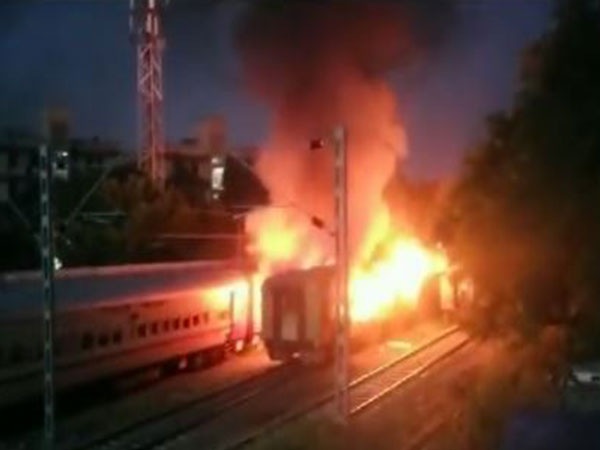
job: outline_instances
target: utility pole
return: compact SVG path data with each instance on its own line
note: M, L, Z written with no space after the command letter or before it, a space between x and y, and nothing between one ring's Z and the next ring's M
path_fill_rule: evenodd
M337 417L342 424L346 424L349 412L348 373L348 335L350 324L348 290L348 234L347 161L347 135L345 127L340 125L335 128L333 132L334 149L335 153L334 162L334 197L336 226L335 230L336 280L335 316L336 324L335 349L335 404Z
M43 327L42 331L43 341L44 425L44 450L52 450L54 446L55 426L54 382L53 343L54 309L54 252L51 193L52 173L52 153L45 144L41 144L39 152L40 212L40 225L41 255L43 286Z
M348 290L348 214L347 151L347 131L343 125L339 125L334 128L331 139L313 139L310 143L310 150L322 149L327 143L333 141L334 151L334 205L335 227L333 234L335 238L335 318L334 367L335 399L335 417L341 424L346 425L349 413L348 372L348 359L349 351L348 336L350 325ZM311 220L314 225L320 228L324 228L324 224L321 219L312 216Z
M145 170L156 185L162 186L165 180L165 145L163 111L163 80L162 57L165 41L162 31L161 14L162 6L158 3L165 3L160 0L130 0L130 32L137 45L137 88L139 100L142 137L141 148L138 158L138 165Z

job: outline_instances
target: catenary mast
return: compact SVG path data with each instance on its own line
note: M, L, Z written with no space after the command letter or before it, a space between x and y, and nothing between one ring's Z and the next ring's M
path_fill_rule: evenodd
M152 181L161 187L164 183L165 173L164 159L165 145L163 110L164 97L163 92L163 80L162 55L164 48L164 39L162 27L161 14L167 2L159 0L130 0L130 31L136 45L137 71L137 93L139 101L140 114L141 136L140 148L138 156L138 165L147 172Z

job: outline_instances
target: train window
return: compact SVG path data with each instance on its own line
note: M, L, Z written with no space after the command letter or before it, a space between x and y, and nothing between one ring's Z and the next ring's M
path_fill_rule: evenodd
M189 328L190 324L190 319L191 318L187 317L183 320L183 327L185 328Z
M203 315L203 321L204 323L208 323L210 319L210 317L209 312L204 312Z
M173 320L173 328L174 330L178 330L180 326L180 320L181 319L177 318Z
M219 314L219 319L222 320L226 320L228 317L228 311L221 311Z
M88 350L93 348L94 342L93 336L91 333L87 332L85 333L84 333L82 337L81 346L82 350Z
M158 322L153 322L151 326L151 331L154 335L158 333Z
M200 321L199 319L199 315L197 314L195 315L194 315L192 320L193 322L193 326L198 326Z
M104 347L108 345L109 339L108 334L100 334L98 338L98 344L100 347Z
M164 320L163 325L163 330L164 332L168 332L170 329L170 321L167 319L168 320Z
M139 324L137 330L138 337L145 337L146 335L146 324Z
M112 340L114 344L118 344L122 342L122 334L121 330L117 330L115 331L114 331L112 336Z

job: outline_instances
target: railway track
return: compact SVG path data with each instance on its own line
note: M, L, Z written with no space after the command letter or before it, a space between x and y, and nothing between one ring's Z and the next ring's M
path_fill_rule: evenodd
M67 450L102 449L134 449L153 448L161 442L166 441L192 428L214 419L224 412L256 397L262 394L271 387L283 382L298 371L294 364L287 364L269 369L262 373L252 376L233 384L204 395L198 396L160 413L134 422L107 434L85 441L63 443L59 448Z
M452 328L441 333L412 351L397 358L351 381L349 385L350 397L350 414L351 418L357 417L392 393L414 381L425 374L440 363L446 360L468 344L471 340L464 336L458 328ZM329 407L334 398L334 392L329 392L316 399L261 427L256 429L242 437L231 441L219 448L219 450L237 450L245 447L277 430L281 427L304 417L325 412L323 409ZM425 440L438 429L436 425L435 430L429 430L423 438Z
M457 329L453 329L425 344L418 353L397 360L376 369L350 384L352 395L350 416L357 416L398 389L422 376L432 368L448 358L468 344L470 340L465 337L460 337L456 340L452 340L460 333ZM441 345L449 344L448 346L432 357L426 353ZM410 362L410 366L402 365L401 362Z
M261 438L285 424L328 407L333 398L330 381L331 368L327 367L317 370L308 370L298 365L290 364L276 367L211 393L194 398L158 414L135 422L113 432L86 441L62 442L58 448L65 450L153 449L206 448L234 449L243 447ZM468 341L458 329L452 328L441 333L418 347L379 366L375 369L354 378L349 386L351 397L351 416L359 415L397 389L419 377L466 345Z
M263 380L239 390L232 390L224 396L217 396L208 404L204 402L173 415L164 415L160 420L127 433L126 438L104 440L102 444L84 448L105 449L164 449L187 448L210 448L231 449L244 447L281 426L326 407L334 399L330 383L323 383L323 378L329 378L330 368L326 368L315 374L295 367L294 377L289 374L273 378L270 383ZM350 383L352 415L359 415L390 393L422 375L439 362L449 357L469 342L460 331L454 328L442 333L413 350L386 363L356 378Z
M440 418L438 417L429 424L407 445L406 450L421 450L427 447L428 444L433 441L437 434L446 426L450 423L451 417L446 417Z

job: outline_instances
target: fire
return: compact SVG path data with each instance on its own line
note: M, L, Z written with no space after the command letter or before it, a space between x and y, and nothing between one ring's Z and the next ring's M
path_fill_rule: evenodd
M247 299L248 293L248 281L242 278L237 278L228 281L221 284L202 289L199 294L202 298L207 298L211 300L211 304L226 309L230 307L230 303L232 299L236 302Z
M252 238L249 250L252 254L258 255L261 266L260 271L264 275L280 270L290 268L307 268L330 261L327 255L331 250L331 238L322 231L314 228L310 223L308 216L301 211L291 208L265 208L249 215L247 227L251 230Z
M263 225L268 228L268 232L259 234L256 243L255 251L256 250L270 261L283 261L291 255L299 254L300 237L298 232L288 225L288 220L284 214L278 214L274 212L263 218L267 222Z
M350 291L355 319L361 320L379 316L396 300L413 305L424 279L435 269L435 258L424 245L392 228L387 217L383 192L399 163L407 154L406 134L398 116L395 90L388 82L389 71L412 55L414 49L404 20L411 15L392 7L371 5L379 2L355 2L342 8L335 2L282 2L286 5L276 11L258 6L247 8L238 23L236 45L241 54L245 78L249 86L271 109L272 127L256 162L257 171L275 205L294 203L305 210L304 214L288 209L267 209L250 214L246 226L252 240L251 253L259 257L261 273L267 276L281 270L305 268L334 262L333 240L330 234L311 225L309 217L313 215L324 221L333 231L334 192L337 188L334 173L334 152L329 144L319 151L308 151L310 138L326 138L334 124L344 124L348 131L347 160L347 181L350 270Z
M427 247L415 237L399 230L393 225L387 207L380 207L372 219L360 246L357 259L352 266L349 284L350 313L354 321L366 321L385 316L398 306L415 308L424 283L432 275L442 271L448 266L443 253Z
M424 283L430 276L445 269L446 261L442 254L428 249L415 238L397 238L389 245L389 249L383 257L375 261L368 267L355 267L351 274L349 292L352 319L356 321L365 321L380 317L390 312L393 307L400 305L413 307L415 306Z
M387 210L383 209L374 218L350 267L349 294L352 321L366 321L383 317L399 306L415 307L424 282L433 274L443 271L447 265L445 257L441 252L427 248L417 238L401 234L392 227ZM307 268L322 264L333 263L332 252L332 237L320 230L316 230L305 217L293 211L272 208L260 211L251 216L250 229L253 240L251 250L258 255L261 262L261 274L266 276L281 269L294 268Z

